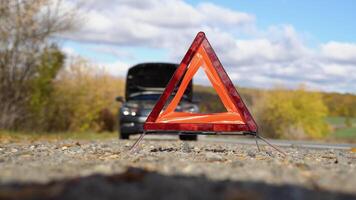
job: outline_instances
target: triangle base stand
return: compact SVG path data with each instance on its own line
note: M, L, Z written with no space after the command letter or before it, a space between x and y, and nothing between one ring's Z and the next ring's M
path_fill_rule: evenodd
M242 136L243 135L249 135L254 137L255 139L256 145L257 147L259 152L261 151L260 148L258 141L258 139L259 139L264 142L271 147L286 157L287 155L285 152L276 146L272 144L265 138L261 136L256 132L243 132ZM132 153L135 152L136 149L139 144L142 140L144 136L145 136L147 132L145 130L130 148L130 152ZM207 132L205 133L199 133L196 135L223 135L228 136L226 135L233 136L231 135L237 136L242 134L230 133Z

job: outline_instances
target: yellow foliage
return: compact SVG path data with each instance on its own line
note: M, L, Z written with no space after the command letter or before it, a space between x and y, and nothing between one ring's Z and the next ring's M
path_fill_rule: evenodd
M56 113L54 117L57 118L55 126L60 126L54 129L60 129L74 131L99 130L102 122L99 120L100 114L104 109L110 113L115 118L119 106L115 99L116 96L123 95L124 87L124 83L121 79L108 74L106 71L88 63L86 60L77 58L72 61L66 69L61 72L55 82L54 103L55 108L53 109Z
M273 137L304 138L320 138L324 136L328 133L328 127L324 120L328 113L327 107L325 106L320 93L316 92L310 92L306 91L305 87L302 86L298 89L293 91L289 91L282 88L278 88L268 92L266 92L263 104L258 112L258 118L260 122L263 133Z

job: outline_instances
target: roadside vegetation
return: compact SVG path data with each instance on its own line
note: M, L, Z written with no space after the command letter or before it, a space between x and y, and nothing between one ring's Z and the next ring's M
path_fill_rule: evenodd
M28 0L24 1L2 0L0 4L0 124L0 130L19 131L35 131L44 132L67 131L113 131L115 126L114 116L117 105L113 101L123 86L123 81L113 77L101 69L80 58L68 58L61 50L56 39L57 34L63 34L77 29L81 19L76 12L76 6L70 7L60 0Z
M279 88L266 92L265 97L260 104L258 109L256 109L256 116L261 125L261 132L266 135L277 138L308 139L319 139L325 137L329 132L329 128L324 119L328 115L328 110L323 102L321 94L316 92L308 92L304 86L292 91L281 88Z
M293 91L282 87L277 87L272 89L266 90L246 88L237 88L240 94L254 116L259 126L261 134L269 137L291 139L313 139L335 141L356 142L356 95L349 94L329 93L325 93L308 90L307 86L303 85ZM219 112L225 111L224 107L215 93L214 89L210 87L200 86L195 86L195 97L200 100L201 111L206 112L210 111Z
M332 134L330 134L330 139L335 139L339 140L352 141L356 142L356 117L351 118L345 117L328 117L327 116L326 121L332 128Z
M59 72L56 78L52 83L53 89L48 99L48 104L41 107L41 116L37 118L38 122L37 130L49 132L68 131L94 131L98 132L109 131L114 131L116 126L116 115L119 105L115 100L116 95L123 95L124 81L119 78L114 77L101 68L91 64L86 60L79 58L73 58L67 66Z
M17 142L28 142L30 143L36 141L46 141L71 140L76 140L74 141L83 140L90 140L92 141L110 139L117 138L117 134L113 132L101 132L99 135L98 133L93 131L77 132L72 131L62 132L50 132L52 133L33 131L34 132L28 131L0 131L0 144L12 143Z

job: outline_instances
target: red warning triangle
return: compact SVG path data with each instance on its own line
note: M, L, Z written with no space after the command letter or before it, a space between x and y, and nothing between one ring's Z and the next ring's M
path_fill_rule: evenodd
M214 51L203 32L199 32L187 52L168 84L163 93L148 117L144 125L144 131L186 131L209 132L257 132L257 126L253 118L224 69ZM206 114L183 112L174 112L189 83L200 67L203 69L221 100L227 111L228 112ZM166 107L164 111L162 111L167 101L180 82L179 87L175 95Z

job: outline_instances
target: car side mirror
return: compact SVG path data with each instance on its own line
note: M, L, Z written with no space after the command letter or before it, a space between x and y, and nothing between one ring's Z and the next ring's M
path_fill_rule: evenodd
M118 102L124 103L122 102L124 102L124 98L122 96L118 96L114 99Z

